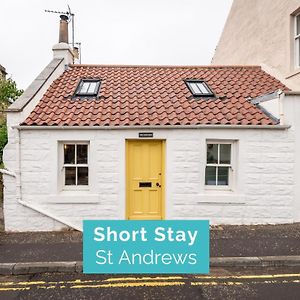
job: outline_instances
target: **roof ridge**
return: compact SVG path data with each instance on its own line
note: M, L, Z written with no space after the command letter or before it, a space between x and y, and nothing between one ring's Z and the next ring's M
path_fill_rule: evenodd
M174 69L178 68L191 69L195 68L204 69L223 69L221 68L228 69L240 68L251 69L261 69L261 66L257 65L125 65L119 64L121 65L101 64L70 64L70 67L108 67L114 68L112 67L125 68L174 68Z

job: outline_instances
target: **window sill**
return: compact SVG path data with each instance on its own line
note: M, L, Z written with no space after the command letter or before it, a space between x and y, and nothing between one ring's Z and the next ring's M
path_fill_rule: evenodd
M97 194L91 194L87 191L74 190L70 191L63 191L58 194L54 195L50 195L47 199L48 204L49 203L62 204L71 204L75 203L78 204L99 203L99 195Z
M228 190L208 190L210 191L205 191L205 194L200 194L197 203L200 204L245 204L245 196L241 194L237 194L232 191Z
M214 192L218 193L221 192L226 192L233 193L233 191L231 187L227 186L210 186L208 185L204 187L205 192L209 193Z
M89 186L64 186L62 190L62 192L88 192L89 190Z

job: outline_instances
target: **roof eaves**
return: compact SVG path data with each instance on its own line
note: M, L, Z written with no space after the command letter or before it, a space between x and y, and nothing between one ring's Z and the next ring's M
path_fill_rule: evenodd
M235 125L229 124L231 125L211 124L204 124L202 125L139 125L117 126L58 126L52 125L54 126L40 125L17 125L12 127L21 130L144 130L177 129L260 129L285 130L290 128L290 125L282 125L278 124L272 125Z

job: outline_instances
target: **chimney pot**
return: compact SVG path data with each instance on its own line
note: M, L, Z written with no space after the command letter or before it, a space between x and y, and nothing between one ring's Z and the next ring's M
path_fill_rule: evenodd
M69 43L68 34L68 19L69 19L67 15L60 15L60 20L59 37L59 43L64 43L68 44Z

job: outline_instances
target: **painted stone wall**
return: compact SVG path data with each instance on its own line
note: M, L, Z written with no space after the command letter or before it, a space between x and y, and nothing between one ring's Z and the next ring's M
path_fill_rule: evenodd
M300 82L300 68L295 68L294 55L294 26L292 14L300 8L300 0L234 0L233 4L212 62L213 65L261 65L266 71L285 83L293 90L299 90Z
M295 212L295 174L292 170L295 166L295 138L293 130L230 129L163 129L153 130L155 139L166 139L166 219L210 219L212 224L246 224L269 223L286 223L295 221L298 216ZM20 132L21 178L21 196L17 192L17 182L15 177L4 175L5 192L5 227L7 231L46 230L61 230L69 226L81 229L83 219L125 219L125 140L138 138L138 130L99 130L24 130ZM233 191L222 191L206 190L204 185L206 150L206 139L227 140L236 140L234 172L234 184ZM61 191L59 143L67 141L89 141L90 145L89 167L90 191ZM14 140L15 128L11 134L11 142L5 149L5 163L8 169L15 171L17 167L16 158L16 144ZM17 202L21 200L35 209L33 210Z

